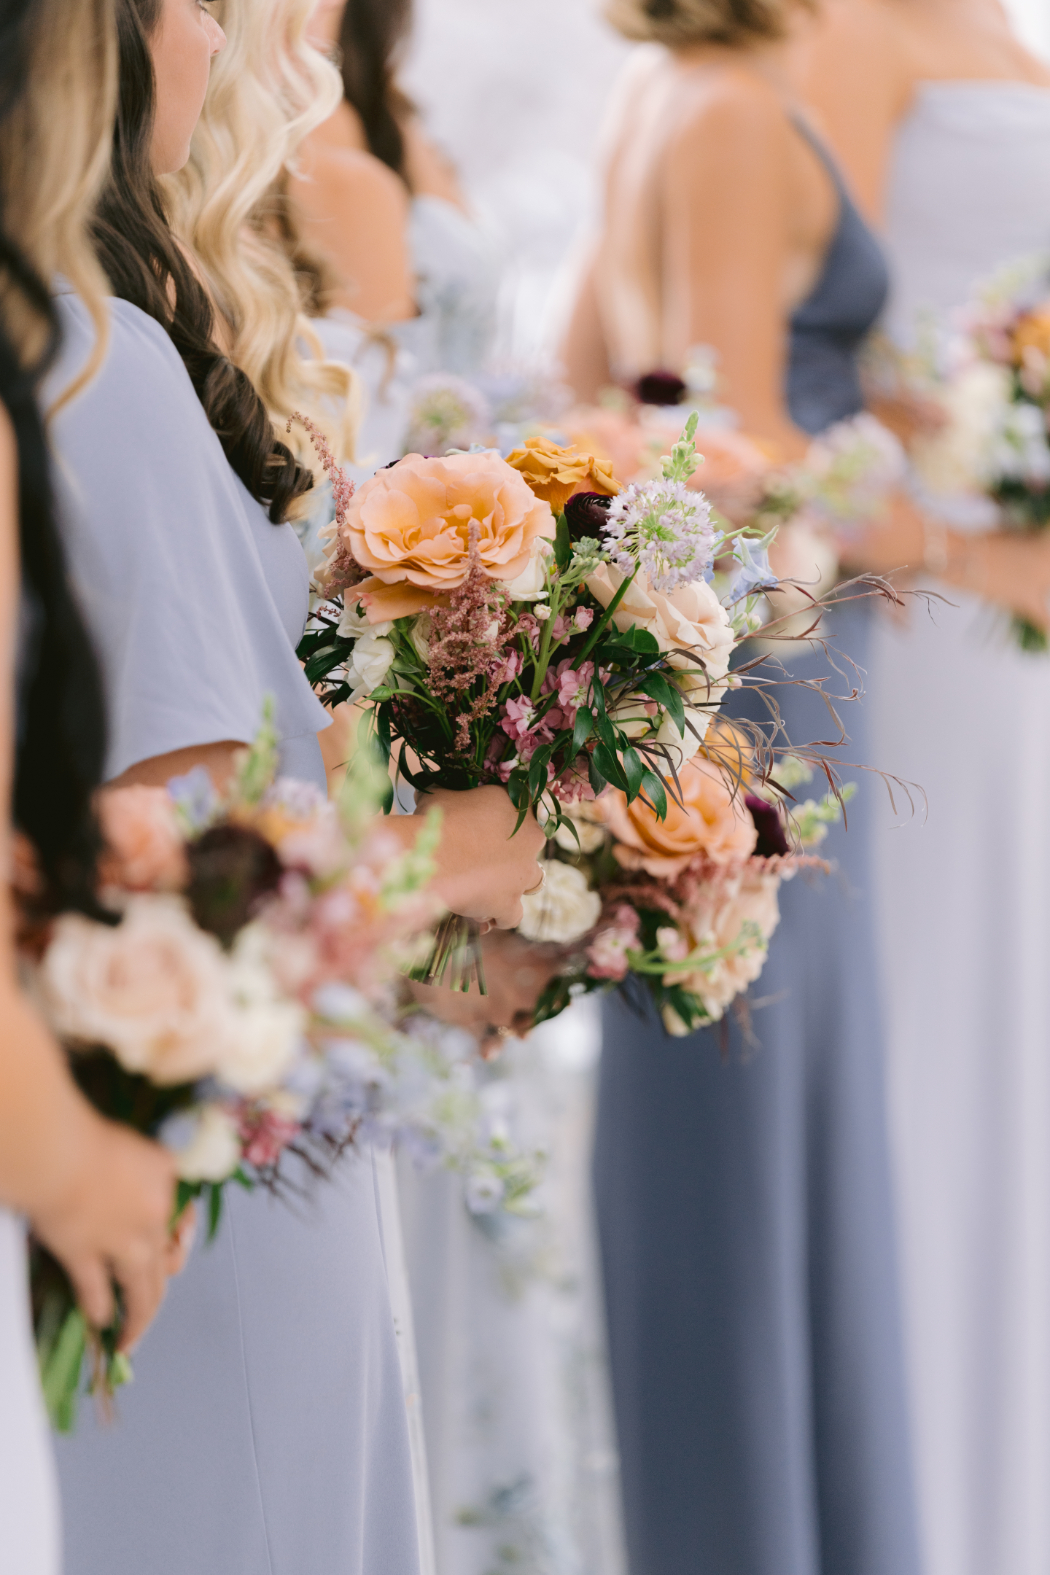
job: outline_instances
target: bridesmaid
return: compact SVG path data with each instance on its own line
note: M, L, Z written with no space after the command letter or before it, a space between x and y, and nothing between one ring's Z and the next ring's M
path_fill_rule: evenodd
M238 746L252 737L266 693L275 697L284 771L325 787L316 730L326 722L293 653L307 609L307 569L294 534L281 520L307 479L274 435L258 395L213 343L211 306L163 220L154 180L184 164L222 33L194 0L121 0L121 94L112 171L95 224L99 250L114 288L111 343L99 378L59 414L54 427L73 518L71 561L100 650L114 724L105 774L124 781L162 782L198 763L222 780ZM416 1575L418 1560L408 1442L371 1155L350 1154L331 1184L312 1192L305 1174L299 1202L234 1197L214 1243L199 1250L141 1352L115 1427L86 1426L60 1449L63 1501L70 1532L69 1575L230 1575L296 1575L304 1569L352 1575ZM519 892L535 884L539 829L508 841L515 815L501 790L447 796L437 890L461 911L512 925L520 914ZM81 301L66 293L58 301L68 343L53 385L60 388L90 353L93 338Z
M82 226L105 154L113 102L115 38L109 0L3 0L0 9L0 277L0 615L4 631L0 677L0 780L4 867L11 872L13 824L30 840L51 907L89 909L98 839L90 797L99 780L105 732L101 685L84 624L68 589L50 485L46 440L34 388L57 343L58 325L38 270L60 262L72 276L96 281ZM164 1150L98 1117L75 1089L60 1052L18 985L13 943L8 879L0 887L0 1396L0 1522L4 1566L20 1575L58 1575L60 1556L58 1497L30 1327L24 1220L68 1270L86 1317L101 1328L113 1317L112 1281L122 1289L126 1311L124 1348L136 1343L160 1303L171 1262L167 1228L173 1203L174 1165ZM65 94L61 125L51 111L58 92ZM89 296L101 323L101 301Z
M749 1037L736 1024L675 1041L612 998L607 1004L594 1160L630 1564L637 1575L813 1575L912 1575L918 1569L883 1109L883 1049L875 975L866 826L875 789L867 785L826 847L840 873L811 887L803 878L786 887ZM571 323L564 353L576 391L589 399L611 377L630 382L654 367L682 368L693 344L717 349L725 402L737 410L744 428L790 456L803 453L808 435L862 408L856 353L886 299L886 264L832 160L789 90L787 49L800 12L788 0L614 0L608 14L624 36L652 44L629 64L612 119L602 232ZM827 736L827 713L817 697L789 686L778 693L789 737L804 741ZM863 669L869 634L864 603L837 612L830 636ZM840 681L820 650L791 655L784 654L794 676ZM870 759L865 709L845 707L852 761Z
M926 822L894 831L886 815L876 837L880 933L887 988L891 1134L901 1221L905 1318L915 1418L921 1527L928 1575L1041 1575L1050 1565L1050 1103L1050 1001L1044 960L1050 945L1045 804L1050 793L1050 662L1012 648L1001 609L1017 610L1045 627L1050 615L1050 537L998 535L972 500L940 496L936 567L951 605L900 624L879 620L872 651L872 725L877 760L923 783L930 803ZM894 282L883 326L898 346L912 348L922 312L947 330L978 283L1017 258L1050 251L1050 70L1014 38L997 0L913 0L906 8L883 0L846 0L831 7L808 62L810 90L872 219L883 225ZM887 531L869 542L870 562L923 563L925 542ZM981 750L972 751L972 717L981 716Z

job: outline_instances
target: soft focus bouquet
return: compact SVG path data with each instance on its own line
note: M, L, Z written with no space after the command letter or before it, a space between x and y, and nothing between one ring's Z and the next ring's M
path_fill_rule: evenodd
M779 920L778 889L803 866L828 867L812 855L852 789L796 804L791 791L810 778L813 770L796 756L778 760L775 788L752 781L744 760L746 745L726 728L721 741L686 763L678 774L680 793L661 820L643 798L631 802L611 787L594 803L574 807L575 838L559 829L550 848L543 888L527 898L521 932L536 942L559 942L565 949L566 963L540 1003L537 1020L555 1016L577 995L636 981L649 993L669 1033L679 1036L720 1020L727 1009L761 974L770 938ZM727 770L726 754L735 758L734 770Z
M623 488L608 466L582 450L534 437L505 459L490 451L426 458L411 454L352 491L318 438L319 453L333 481L336 514L315 613L298 650L325 703L363 702L381 747L412 786L461 789L503 782L521 816L543 804L550 835L568 822L565 807L615 785L631 803L644 792L662 815L666 809L665 780L697 751L730 683L730 662L737 640L750 630L759 590L771 580L763 552L737 527L716 523L705 496L687 485L697 463L694 415L653 480ZM716 562L728 573L721 598L711 586Z
M357 1138L407 1133L415 1150L436 1153L469 1174L479 1167L513 1202L526 1184L520 1160L488 1136L459 1051L451 1055L440 1037L398 1032L398 983L435 914L425 892L438 827L428 822L408 853L377 821L373 772L363 756L338 808L307 784L274 779L277 741L268 721L252 749L244 751L229 792L219 796L203 769L159 789L137 786L106 791L99 801L106 850L100 868L101 919L70 913L38 920L27 910L20 940L27 982L54 1032L68 1048L75 1078L98 1110L160 1140L176 1153L179 1181L176 1213L201 1196L214 1234L226 1184L282 1186L282 1160L294 1153L318 1177ZM128 1376L127 1358L116 1352L116 1327L97 1338L87 1329L61 1266L39 1247L33 1261L34 1315L45 1397L56 1427L72 1428L86 1354L93 1356L92 1386L105 1395Z

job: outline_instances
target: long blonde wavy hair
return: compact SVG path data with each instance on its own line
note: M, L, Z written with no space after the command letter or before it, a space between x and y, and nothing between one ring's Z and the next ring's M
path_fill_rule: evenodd
M89 361L55 404L64 404L93 376L104 357L108 334L107 283L87 234L87 225L109 166L117 90L117 47L113 0L34 0L26 40L26 75L32 86L0 121L0 163L4 169L2 226L44 282L49 282L62 273L90 313L96 330L95 346ZM47 341L49 326L7 270L0 277L0 310L5 331L25 367L35 365Z
M302 307L302 291L295 267L276 231L279 182L305 137L332 113L343 96L338 70L304 39L314 0L223 0L216 14L227 35L227 45L215 60L204 110L195 132L188 166L161 182L172 228L194 253L227 330L227 352L255 384L282 435L304 458L309 452L308 438L296 428L288 438L282 429L294 410L310 416L326 434L338 459L352 458L361 405L360 382L350 367L329 360Z

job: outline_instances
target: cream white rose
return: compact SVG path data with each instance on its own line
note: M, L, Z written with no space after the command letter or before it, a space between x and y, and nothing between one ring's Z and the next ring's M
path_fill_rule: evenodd
M584 873L574 866L549 859L544 865L547 878L538 891L526 894L522 899L524 915L518 930L528 940L566 944L577 940L594 926L601 913L601 900L598 894L590 890Z
M59 918L38 975L39 994L49 1021L57 1034L86 1046L107 1046L128 1071L144 1074L159 1086L191 1082L213 1073L230 1015L228 965L217 940L197 928L181 899L171 896L139 895L129 898L120 925L110 927L70 913Z
M547 569L553 552L551 544L545 538L536 538L533 542L529 561L525 569L512 580L504 582L504 587L512 601L534 601L545 594Z
M347 600L345 604L336 632L342 638L357 638L369 634L384 636L389 635L393 628L393 621L387 621L371 624L353 600ZM352 597L353 592L348 592L347 596Z
M238 936L229 963L230 984L233 1007L217 1060L216 1074L222 1082L242 1095L256 1095L274 1087L290 1067L301 1042L306 1016L299 1004L278 995L268 955L268 940L260 925L249 925Z
M347 677L354 690L350 697L351 704L368 695L383 682L394 660L395 649L391 641L382 635L371 632L358 637L347 671ZM383 625L379 627L390 629L391 625Z
M696 755L710 720L711 711L690 709L688 720L697 729L695 733L688 725L683 733L669 713L665 713L654 741L670 748L676 770Z
M227 1112L216 1106L205 1106L175 1118L169 1125L170 1137L162 1130L161 1137L175 1153L177 1171L180 1178L188 1182L222 1182L236 1171L242 1156L241 1145L236 1123Z

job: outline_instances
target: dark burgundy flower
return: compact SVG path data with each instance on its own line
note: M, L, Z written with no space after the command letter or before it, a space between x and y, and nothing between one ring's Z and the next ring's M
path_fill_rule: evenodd
M642 404L665 406L673 406L681 403L687 391L687 385L678 375L668 371L658 369L645 374L639 378L635 386L635 395Z
M611 498L603 494L592 492L580 492L571 497L565 505L565 513L570 539L577 542L581 537L600 538L608 522L607 516Z
M270 842L254 831L243 827L221 825L210 829L188 847L190 878L187 894L194 917L199 925L228 945L251 918L260 900L277 888L283 869Z
M751 815L757 831L757 841L754 851L757 856L768 857L789 854L790 848L778 807L755 795L747 794L745 798L745 804Z

